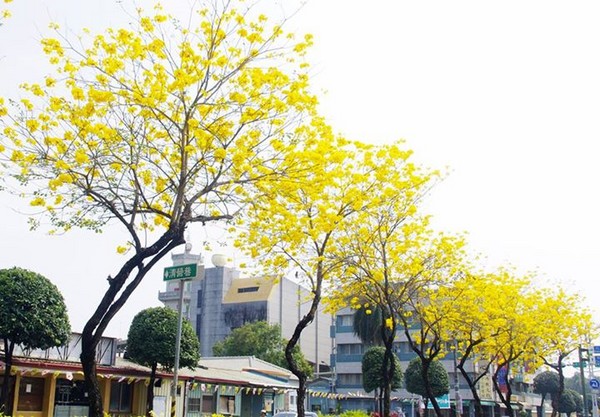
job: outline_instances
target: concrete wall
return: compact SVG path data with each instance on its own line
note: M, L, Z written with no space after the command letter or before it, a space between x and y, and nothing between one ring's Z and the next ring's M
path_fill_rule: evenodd
M291 338L296 326L300 320L309 310L311 301L310 294L304 287L288 279L282 279L275 288L269 300L269 308L268 312L270 323L279 323L282 329L282 336L287 339ZM300 347L306 358L313 363L322 363L329 365L332 346L332 341L330 337L331 316L324 313L322 305L320 306L318 313L313 322L304 330L300 339Z

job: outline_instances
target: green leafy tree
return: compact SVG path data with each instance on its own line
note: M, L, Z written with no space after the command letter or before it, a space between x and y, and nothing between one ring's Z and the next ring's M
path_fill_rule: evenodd
M583 402L579 393L571 389L564 389L562 393L559 397L557 403L558 404L557 411L560 413L564 413L569 416L575 412L577 413L583 411Z
M5 364L4 383L2 387L0 406L7 416L11 414L10 387L9 383L14 349L17 344L28 349L45 349L65 344L68 340L71 331L66 307L62 295L56 286L45 277L37 273L20 268L0 269L0 336L4 345L4 355L3 360Z
M150 382L147 389L146 413L150 417L153 406L153 391L156 372L159 366L167 370L173 370L175 363L175 350L178 322L178 316L177 312L167 307L156 307L143 310L134 317L128 333L126 357L137 363L151 368ZM180 367L187 367L192 369L197 366L200 357L199 350L199 341L189 321L183 319L182 326L179 363Z
M213 347L213 354L216 356L253 356L289 370L289 364L285 357L285 348L288 341L281 337L281 327L277 324L271 325L264 321L256 321L258 322L249 323L233 330L231 334L221 341L216 343ZM299 346L295 346L293 353L296 361L307 375L312 375L312 367L300 350Z
M370 392L376 389L382 388L384 383L383 376L383 363L385 352L385 347L381 346L375 346L368 349L363 356L362 363L363 385L366 392ZM393 358L395 363L394 370L394 374L392 378L392 389L398 389L401 387L402 379L402 372L399 360L395 354Z
M383 344L382 335L382 309L377 306L370 308L360 308L355 310L353 318L353 330L355 335L365 344L369 346L375 345L379 346Z
M535 393L542 395L541 405L543 405L545 399L548 394L551 398L559 393L560 389L559 374L554 371L545 371L540 373L534 377L534 384L533 388Z
M429 399L427 391L426 382L423 377L422 366L422 360L418 357L411 360L405 372L405 384L407 391L424 397ZM430 363L428 370L427 378L431 388L431 391L436 398L449 393L449 382L448 373L440 362L435 360Z
M382 409L383 394L387 383L387 379L384 374L385 370L384 362L385 360L386 348L383 346L372 346L364 354L362 360L362 365L363 387L367 393L375 390L379 390L379 409ZM400 362L396 355L393 355L394 367L394 373L391 379L391 389L395 390L400 388L402 383L402 372Z

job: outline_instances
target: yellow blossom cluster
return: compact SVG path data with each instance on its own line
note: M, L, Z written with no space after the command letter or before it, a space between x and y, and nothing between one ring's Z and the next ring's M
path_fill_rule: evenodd
M21 88L27 93L10 113L5 99L0 98L1 155L17 178L36 188L31 204L48 211L56 226L64 229L75 225L99 227L113 217L136 228L167 227L182 220L202 222L229 217L250 200L253 183L280 176L293 167L285 154L307 135L302 126L316 119L316 97L310 92L304 56L312 41L308 36L298 43L278 25L270 26L266 16L261 15L252 20L243 6L228 2L220 8L197 10L195 25L185 28L158 5L150 14L139 8L136 23L126 28L110 28L104 33L82 35L79 50L61 36L56 25L51 26L58 36L41 39L42 49L56 70L40 83L22 83ZM59 204L54 203L58 194L65 197Z
M0 26L2 23L2 21L12 16L10 10L6 9L0 9ZM3 4L7 4L12 2L12 0L3 0Z

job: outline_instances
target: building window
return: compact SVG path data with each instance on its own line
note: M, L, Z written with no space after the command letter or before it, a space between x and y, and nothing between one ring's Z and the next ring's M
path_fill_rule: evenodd
M360 374L339 374L338 376L339 380L339 384L342 386L361 386L362 384L362 375Z
M404 341L400 342L394 342L393 347L393 348L396 352L403 353L409 353L413 352L408 341Z
M215 412L214 407L214 399L213 395L203 395L202 398L202 406L201 404L202 409L202 413L211 413L211 414Z
M339 355L345 355L362 354L363 352L363 345L361 344L338 344L337 347L337 351Z
M202 293L203 295L202 289L199 289L197 292L197 308L203 307L202 306Z
M35 378L23 377L20 381L19 391L18 406L18 411L43 411L43 404L45 380L40 378Z
M238 288L237 292L240 293L258 292L259 288L258 286L252 286L254 287L250 287Z
M353 326L353 316L351 315L338 315L337 318L337 325L340 326Z
M202 412L202 406L201 408L202 403L202 399L200 398L188 398L188 411L191 413L198 413Z
M220 396L219 399L219 413L223 414L227 414L234 415L235 413L235 396Z
M111 381L110 404L110 412L131 412L132 408L132 385L125 382Z
M201 330L202 318L202 314L198 314L196 317L196 333L200 338Z

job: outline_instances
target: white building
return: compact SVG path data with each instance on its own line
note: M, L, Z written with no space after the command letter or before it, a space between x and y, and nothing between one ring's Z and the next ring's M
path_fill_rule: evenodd
M173 265L199 264L198 279L183 283L183 312L195 329L201 343L201 356L208 357L213 355L212 348L215 343L222 340L234 329L247 323L264 320L271 324L279 324L282 330L282 337L290 339L297 324L310 307L309 291L291 280L284 278L277 282L269 279L240 278L240 272L233 268L225 266L225 259L220 255L213 256L214 267L204 268L201 255L192 254L188 245L184 253L172 255ZM311 363L329 366L332 344L330 329L333 319L320 308L313 322L302 332L300 347L304 355ZM166 291L159 293L159 300L166 306L177 310L181 281L167 281Z

